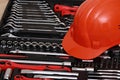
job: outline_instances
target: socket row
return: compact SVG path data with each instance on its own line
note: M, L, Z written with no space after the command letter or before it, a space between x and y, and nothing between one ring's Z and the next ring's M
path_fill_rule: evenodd
M12 41L8 40L10 41L2 40L1 39L0 44L1 48L3 48L7 47L11 49L27 50L32 51L43 51L52 52L56 52L60 53L58 52L62 53L60 52L64 53L64 50L61 44L56 43L44 42L38 42L34 41L36 42L32 41L34 42L26 41L27 42L23 41Z

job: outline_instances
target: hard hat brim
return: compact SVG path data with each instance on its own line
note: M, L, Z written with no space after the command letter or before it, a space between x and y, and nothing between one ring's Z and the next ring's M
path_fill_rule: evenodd
M63 40L62 45L66 52L70 55L77 58L82 59L92 59L98 57L100 55L110 47L106 46L108 47L104 47L97 49L89 48L82 46L78 45L72 38L71 31L72 28L70 29L69 30L65 36Z

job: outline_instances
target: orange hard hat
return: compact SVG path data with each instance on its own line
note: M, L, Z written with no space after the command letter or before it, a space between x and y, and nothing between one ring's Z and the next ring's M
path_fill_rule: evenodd
M69 30L65 36L63 40L62 44L66 52L71 55L77 58L82 59L92 59L97 57L103 53L103 52L112 47L116 45L120 44L120 0L86 0L78 9L75 16L74 21Z

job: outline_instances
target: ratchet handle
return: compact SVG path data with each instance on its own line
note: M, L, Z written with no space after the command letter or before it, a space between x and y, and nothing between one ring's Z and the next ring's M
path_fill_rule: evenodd
M17 55L8 54L0 53L0 57L9 58L27 58L27 56Z
M36 78L28 78L24 76L20 75L16 75L14 78L14 80L44 80L46 79L42 79L38 78L40 79Z
M56 70L61 71L62 70L67 71L71 71L71 69L67 67L60 66L56 66L52 65L54 66L50 65L49 66L45 65L30 65L26 64L28 65L24 64L19 64L14 62L8 61L0 61L0 68L1 66L2 70L6 70L8 68L13 68L11 69L17 68L24 69L37 70Z
M47 66L46 70L47 68L47 70L51 70L64 71L69 71L70 73L71 69L70 68L61 66Z
M61 14L62 18L64 16L70 15L75 16L76 12L74 12L63 10Z
M60 12L65 10L70 11L76 12L78 8L78 6L73 6L73 7L62 5L56 4L54 7L54 11L56 12Z
M15 69L16 68L25 69L38 70L43 70L47 67L45 66L37 66L37 67L32 65L20 64L15 63L10 61L0 61L0 68L1 66L2 70L6 70L8 68Z

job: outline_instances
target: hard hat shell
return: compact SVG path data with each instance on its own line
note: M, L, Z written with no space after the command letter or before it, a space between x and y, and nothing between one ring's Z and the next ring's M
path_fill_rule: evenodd
M103 53L106 50L120 43L120 0L86 0L78 9L74 19L74 21L69 30L65 36L63 40L62 44L66 52L71 55L77 58L82 59L92 59L97 57Z

